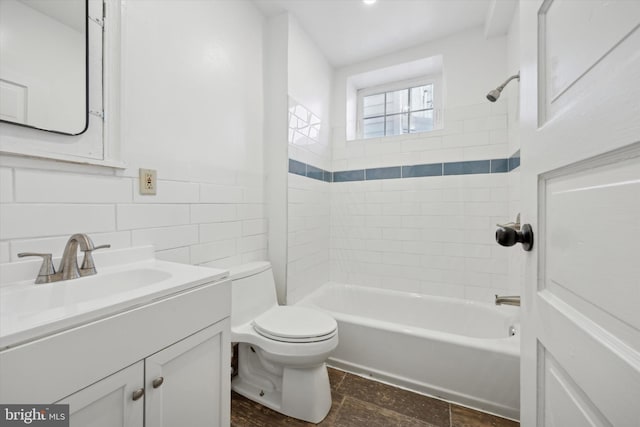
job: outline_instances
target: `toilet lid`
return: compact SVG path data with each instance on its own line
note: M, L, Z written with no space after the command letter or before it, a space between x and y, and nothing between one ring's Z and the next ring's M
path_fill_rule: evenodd
M311 342L327 340L336 334L337 324L334 318L322 312L310 308L286 306L279 306L271 309L256 318L253 322L253 327L259 334L271 339L288 342Z

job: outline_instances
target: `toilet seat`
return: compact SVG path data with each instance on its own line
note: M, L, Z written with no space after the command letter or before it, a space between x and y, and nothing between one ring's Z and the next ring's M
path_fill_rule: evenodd
M328 340L337 334L337 323L334 318L324 313L310 308L290 306L278 306L270 309L253 320L252 324L253 328L259 335L272 340L291 343L308 343Z

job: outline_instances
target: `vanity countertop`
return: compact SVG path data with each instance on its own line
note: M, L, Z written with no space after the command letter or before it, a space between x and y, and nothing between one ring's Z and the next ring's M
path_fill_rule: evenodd
M155 259L152 246L107 251L94 254L98 271L97 275L71 280L35 285L34 281L40 262L33 260L0 265L0 351L10 348L128 310L214 282L221 282L228 277L228 271L224 270L169 262Z

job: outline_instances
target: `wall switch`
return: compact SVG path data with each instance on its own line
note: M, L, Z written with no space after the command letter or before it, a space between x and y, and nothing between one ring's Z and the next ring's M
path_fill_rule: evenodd
M139 169L139 180L140 194L147 195L155 195L157 190L157 171L152 169Z

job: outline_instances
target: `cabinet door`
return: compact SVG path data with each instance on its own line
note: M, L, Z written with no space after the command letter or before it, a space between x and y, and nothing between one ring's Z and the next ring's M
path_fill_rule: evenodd
M230 410L230 357L229 320L225 319L145 359L145 411L146 427L173 427L177 426L220 427L229 426Z
M140 361L55 403L70 405L70 427L143 427L144 399L133 400L134 391L143 387L144 363Z

